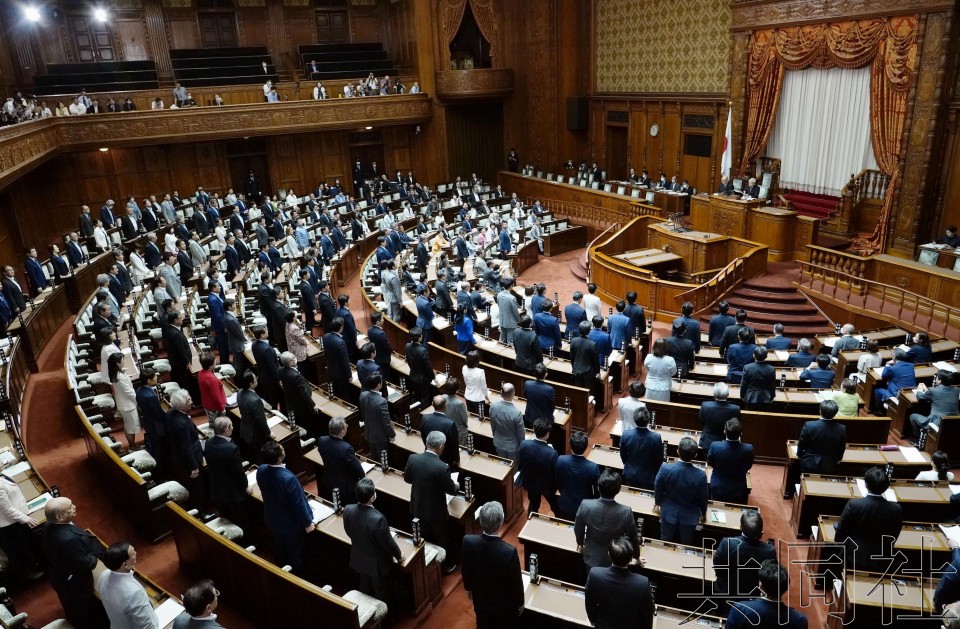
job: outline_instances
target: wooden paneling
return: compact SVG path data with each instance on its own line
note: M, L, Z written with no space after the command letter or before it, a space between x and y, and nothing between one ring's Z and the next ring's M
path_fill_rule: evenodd
M168 19L167 21L170 38L171 49L191 49L200 47L198 26L195 18L188 18L186 19Z
M290 51L295 54L299 46L312 44L316 43L316 28L315 28L313 11L309 10L295 9L287 8L284 14L287 32L289 37ZM295 59L299 65L299 58Z
M349 14L350 30L350 41L356 43L375 43L383 41L383 36L380 27L380 10L375 6L370 7L352 7Z
M141 19L116 19L117 39L120 46L124 61L136 61L149 60L151 56L147 39L146 23Z
M491 181L495 179L504 155L503 144L503 120L502 107L494 102L485 104L453 105L442 108L446 116L448 160L450 175L466 177L475 171L483 181Z
M267 10L263 7L252 7L248 8L241 8L236 11L239 40L242 47L253 47L260 46L269 48L269 30L266 26L267 22Z

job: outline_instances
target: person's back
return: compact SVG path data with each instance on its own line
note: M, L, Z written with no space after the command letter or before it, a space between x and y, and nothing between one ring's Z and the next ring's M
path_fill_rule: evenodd
M503 521L503 509L499 502L488 502L481 506L478 514L482 535L465 535L462 544L462 570L463 586L472 599L478 627L512 627L523 606L523 589L519 555L515 547L502 540L498 533Z
M584 589L584 603L590 623L598 629L623 629L628 628L651 629L653 622L654 607L648 578L630 570L629 565L635 552L633 543L626 537L615 538L609 545L608 552L613 565L606 567L594 567L589 571Z
M698 446L705 451L709 450L711 444L724 438L724 427L727 421L740 415L740 407L726 400L729 393L729 387L724 383L717 383L714 387L714 400L705 401L701 405L699 413L702 431Z
M678 536L680 542L686 544L692 543L695 528L701 517L705 515L709 498L709 491L705 471L690 464L698 450L696 442L691 437L683 437L678 447L680 461L662 466L656 477L654 485L655 503L659 510L661 522L661 540L674 541Z
M504 391L509 387L509 399L502 399L493 403L490 408L490 417L494 446L498 455L505 458L514 459L520 444L525 440L523 417L518 407L512 402L513 396L513 385L506 383Z
M593 497L596 483L600 475L600 467L595 463L586 459L583 455L586 449L588 439L586 433L576 432L571 435L570 440L572 454L559 456L555 468L556 487L560 494L557 501L558 517L570 520L574 519L576 512L583 500Z
M712 443L707 453L707 462L713 469L710 481L711 499L720 501L746 504L748 494L747 475L754 462L754 449L752 445L741 442L742 427L739 419L729 419L725 427L725 440Z
M620 443L620 456L624 466L624 480L628 485L652 490L657 475L663 463L663 445L661 435L648 429L646 425L638 424L635 429L624 431ZM649 417L649 413L645 408L638 414L642 417Z
M775 559L766 559L760 566L757 576L759 586L763 593L761 597L745 601L741 600L730 602L731 607L727 617L726 629L807 629L808 625L806 617L801 613L788 607L781 602L781 598L789 588L789 576L786 569L779 565Z
M756 595L759 567L765 560L776 559L776 549L772 543L762 541L763 529L763 520L758 510L744 510L741 515L740 523L741 535L723 538L715 549L713 565L716 579L713 584L713 595L720 597L739 597Z
M883 467L872 467L865 473L864 484L868 493L865 497L850 499L847 503L836 526L835 542L845 544L848 557L852 558L854 568L863 570L884 571L890 561L881 559L890 556L888 545L900 535L903 522L902 506L898 503L886 500L883 495L890 485Z
M607 548L612 540L622 536L628 537L635 545L639 543L636 526L630 506L618 503L615 499L621 488L621 481L618 473L608 469L601 473L597 484L600 498L583 500L576 513L574 531L578 546L583 547L583 561L589 567L609 566L612 562Z
M839 410L835 402L827 400L820 404L821 419L805 422L800 435L797 454L800 461L802 472L809 473L830 474L835 470L844 453L846 445L846 426L833 420Z

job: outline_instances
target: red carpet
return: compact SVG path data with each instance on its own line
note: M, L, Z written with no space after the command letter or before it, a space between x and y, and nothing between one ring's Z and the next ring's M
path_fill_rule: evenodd
M802 215L809 216L819 219L828 219L831 215L837 211L841 198L836 196L797 191L793 191L782 195L791 202L791 208Z

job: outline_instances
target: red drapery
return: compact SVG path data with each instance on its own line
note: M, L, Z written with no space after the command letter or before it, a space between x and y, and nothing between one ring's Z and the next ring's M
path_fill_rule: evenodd
M473 15L481 32L490 46L490 54L493 66L496 67L496 56L498 52L499 36L499 30L497 22L497 12L494 0L469 0ZM468 0L440 0L439 12L440 16L440 27L444 42L448 45L452 42L460 27ZM449 58L449 49L447 53Z
M901 140L905 122L907 99L916 60L917 47L916 42L919 20L915 15L895 17L754 31L752 35L749 63L746 139L740 170L741 177L765 149L776 117L785 69L796 70L811 67L825 68L837 66L853 69L871 63L871 139L876 160L882 171L891 177L883 209L874 233L854 239L853 248L867 255L881 251L885 239L899 175Z

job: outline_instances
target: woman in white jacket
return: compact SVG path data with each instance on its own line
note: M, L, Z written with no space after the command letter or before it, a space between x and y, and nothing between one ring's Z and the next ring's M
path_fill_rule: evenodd
M141 286L146 278L151 272L146 265L142 252L142 247L139 245L131 251L129 269L132 281L135 286Z
M28 539L29 529L39 526L39 521L28 514L28 506L20 487L4 474L0 479L0 545L10 560L16 573L26 579L35 579L41 577L43 573L39 571L36 560L31 553Z
M114 398L118 412L121 414L129 450L132 451L136 449L136 438L141 429L137 407L136 394L131 380L128 375L124 373L122 363L124 356L121 352L109 355L108 364L109 381L112 385Z
M107 232L103 226L102 220L97 219L94 231L94 239L97 247L102 253L110 249L110 240Z

